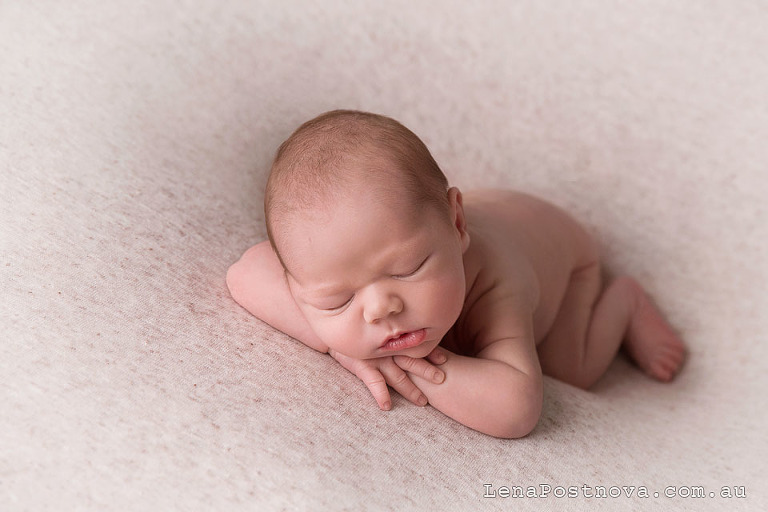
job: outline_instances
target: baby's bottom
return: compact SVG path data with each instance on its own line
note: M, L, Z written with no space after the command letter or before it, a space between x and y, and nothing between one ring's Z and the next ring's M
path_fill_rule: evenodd
M623 342L627 353L644 372L661 381L669 381L674 377L682 365L685 355L685 347L642 288L634 279L627 277L616 278L601 294L600 264L592 264L573 273L558 313L550 331L537 347L543 373L584 389L590 387L607 369Z

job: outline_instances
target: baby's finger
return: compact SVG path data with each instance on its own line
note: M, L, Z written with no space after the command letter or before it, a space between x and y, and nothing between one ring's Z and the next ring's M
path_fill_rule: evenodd
M436 384L441 384L445 379L445 375L443 371L437 368L424 359L398 355L393 358L398 367L406 371L414 374Z
M362 380L373 396L381 410L387 411L391 409L391 399L385 378L382 373L373 367L364 366L357 371L357 377Z
M422 392L411 380L405 372L395 363L391 363L381 368L388 384L405 398L416 405L423 406L428 403L427 397Z

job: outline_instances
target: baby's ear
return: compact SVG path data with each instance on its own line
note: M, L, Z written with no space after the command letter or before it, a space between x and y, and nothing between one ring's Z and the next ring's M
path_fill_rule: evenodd
M462 249L462 253L466 252L469 246L470 242L463 205L463 198L459 189L455 187L451 187L448 192L453 226L455 227L460 238Z

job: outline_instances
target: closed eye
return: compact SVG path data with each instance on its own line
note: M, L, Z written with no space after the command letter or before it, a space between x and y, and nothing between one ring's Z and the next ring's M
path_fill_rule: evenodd
M414 270L405 274L395 275L392 277L397 278L405 278L410 277L414 275L420 270L422 269L429 258L431 256L427 256Z
M354 297L355 296L352 296L346 301L338 306L333 307L329 308L320 308L324 311L333 312L338 311L342 309L346 306L351 303Z

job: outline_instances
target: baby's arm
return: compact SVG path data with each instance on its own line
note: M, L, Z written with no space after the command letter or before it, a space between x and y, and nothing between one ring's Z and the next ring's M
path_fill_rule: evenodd
M263 242L247 250L240 260L231 266L227 274L227 284L234 299L249 312L266 323L322 353L328 353L347 369L363 381L371 392L382 410L391 409L391 401L387 383L412 403L425 406L427 399L404 371L389 357L367 360L356 360L332 351L315 333L294 300L286 281L282 265L268 242ZM444 375L425 359L412 360L409 371L429 382L440 383Z
M296 303L287 285L282 265L267 241L256 245L247 250L239 260L229 268L226 279L231 295L242 307L261 320L312 348L323 353L328 353L328 347L314 332Z
M465 357L443 350L447 360L441 367L446 375L444 383L437 386L414 374L410 375L415 384L426 394L431 405L450 417L474 429L496 437L513 438L525 436L535 427L540 415L542 404L542 378L533 336L531 310L514 299L501 297L493 292L484 297L483 304L477 304L487 323L486 327L478 331L476 344L480 349L475 357ZM400 357L395 359L406 371L411 362L409 358Z

